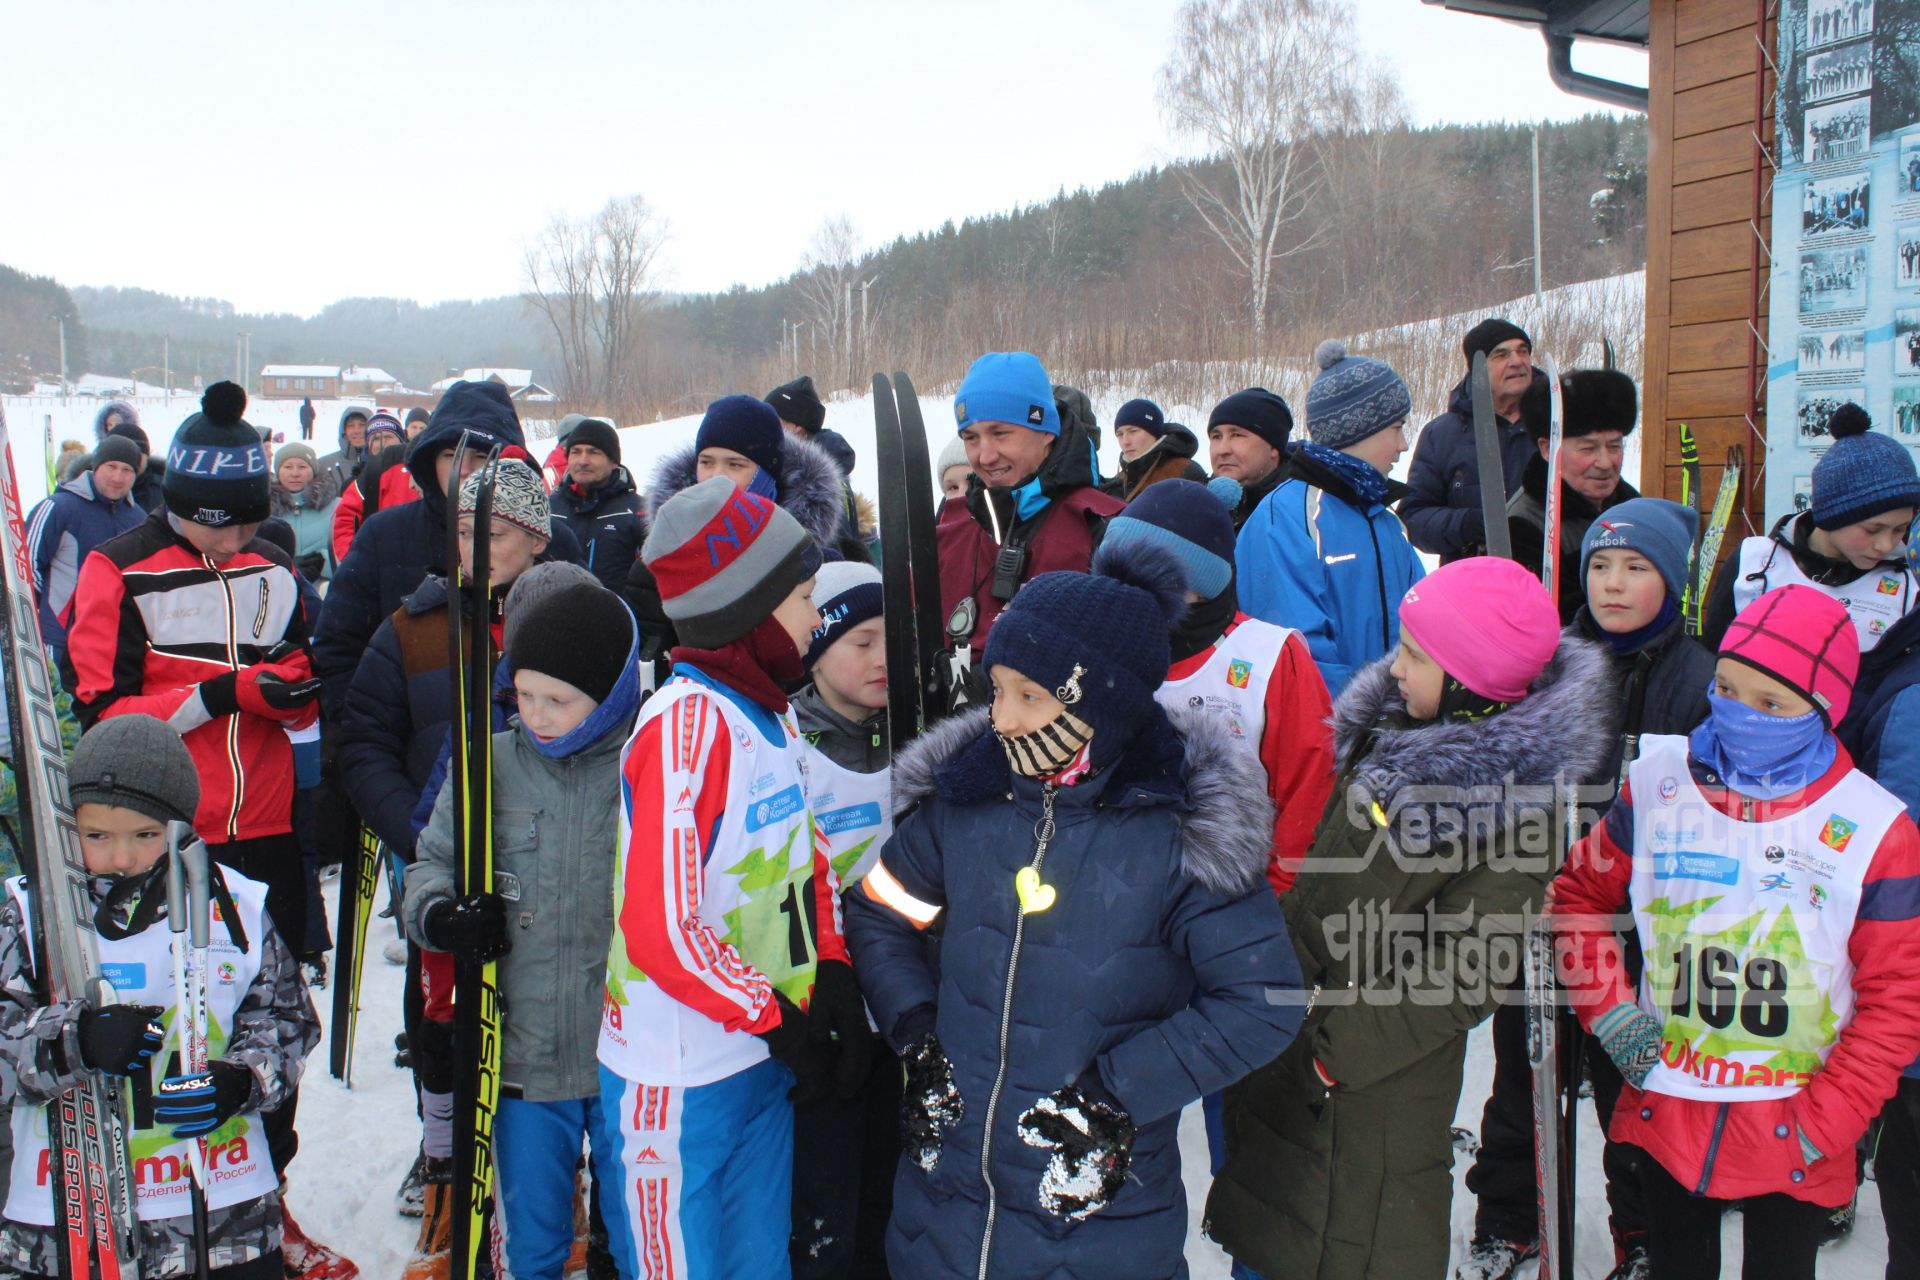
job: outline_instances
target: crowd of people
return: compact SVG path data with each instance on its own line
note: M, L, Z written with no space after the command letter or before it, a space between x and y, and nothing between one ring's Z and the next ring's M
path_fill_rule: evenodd
M1554 927L1603 1125L1613 1278L1715 1276L1721 1214L1744 1204L1747 1276L1812 1277L1819 1244L1847 1227L1871 1128L1895 1276L1920 1253L1920 871L1920 593L1908 540L1920 493L1911 451L1841 404L1806 509L1736 546L1693 637L1682 611L1699 514L1635 492L1620 472L1639 397L1624 373L1568 371L1559 451L1549 437L1553 392L1523 328L1491 318L1463 335L1465 364L1487 357L1504 492L1483 503L1468 375L1416 436L1410 389L1387 363L1323 342L1302 413L1260 386L1221 399L1200 434L1138 398L1114 415L1121 472L1102 477L1092 405L1025 351L983 354L962 378L936 459L938 601L969 705L906 742L889 721L889 672L885 581L854 457L809 378L709 404L693 443L633 475L612 422L572 415L541 460L499 385L456 382L429 414L348 410L335 454L262 440L232 384L215 385L157 463L130 407L108 406L94 448L30 520L35 593L78 732L68 783L118 1005L38 996L21 882L0 905L0 1069L16 1147L0 1264L34 1277L57 1273L41 1105L86 1071L147 1081L161 1103L135 1115L137 1152L224 1141L235 1171L208 1195L213 1268L232 1280L351 1280L354 1263L301 1233L290 1212L301 1068L320 1035L308 988L328 978L320 870L376 837L405 939L403 1058L416 1082L421 1137L396 1208L421 1220L406 1280L452 1273L459 965L498 962L502 1019L490 1267L517 1277L1183 1276L1189 1241L1179 1117L1198 1103L1207 1132L1206 1230L1245 1277L1446 1276L1456 1116L1469 1031L1491 1018L1496 1067L1467 1184L1477 1208L1462 1280L1508 1277L1541 1250L1520 939L1542 913ZM170 824L191 826L219 866L222 978L207 1069L177 1062L162 877ZM491 722L494 883L462 882L450 623L483 617L497 667ZM186 1162L141 1164L142 1274L193 1269ZM1487 510L1506 521L1512 559L1488 555ZM484 537L490 591L469 582Z

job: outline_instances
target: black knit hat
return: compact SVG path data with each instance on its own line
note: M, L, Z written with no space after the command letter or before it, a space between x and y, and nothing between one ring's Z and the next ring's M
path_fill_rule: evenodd
M810 375L804 375L777 387L765 397L766 402L776 410L782 420L800 427L808 435L816 434L823 428L825 417L825 407Z
M137 473L141 467L143 455L137 443L123 436L110 434L98 443L93 452L93 465L97 467L104 462L121 462Z
M514 619L513 643L507 655L516 672L537 672L568 683L598 702L605 702L624 672L634 642L632 616L619 596L597 584L568 586L534 601Z
M1496 317L1485 320L1471 329L1463 340L1463 352L1470 369L1475 354L1484 353L1490 355L1494 348L1505 342L1516 339L1526 343L1531 348L1531 339L1525 330L1505 319Z
M192 824L199 801L200 787L194 762L178 733L153 716L130 714L100 720L78 740L68 768L68 793L73 806L91 803L130 809L161 822L177 821Z
M109 430L108 436L124 438L133 442L143 457L152 455L152 448L149 438L142 428L133 423L121 422Z
M431 416L429 410L422 406L414 406L407 411L404 420L404 425L409 428L417 422L423 424L429 421Z
M1230 395L1218 403L1209 416L1208 427L1231 425L1253 432L1275 449L1285 450L1293 424L1293 414L1283 398L1263 387L1252 387Z
M168 509L182 520L214 527L262 522L270 512L270 470L266 450L257 431L242 418L248 400L243 388L224 380L209 387L201 399L202 411L190 416L177 431L169 448L163 492Z
M608 456L617 466L621 461L620 442L614 427L604 420L589 417L579 420L561 440L562 447L569 450L576 445L590 445Z

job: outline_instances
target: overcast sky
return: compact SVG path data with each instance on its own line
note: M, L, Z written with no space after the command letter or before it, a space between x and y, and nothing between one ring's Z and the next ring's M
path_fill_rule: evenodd
M311 312L341 296L382 295L429 301L517 292L525 244L551 216L588 213L612 194L642 192L670 222L666 286L686 291L762 284L790 273L822 218L847 212L868 244L1118 178L1181 153L1156 113L1155 76L1169 49L1177 0L967 0L655 3L636 0L349 0L167 4L89 0L7 5L8 74L0 84L8 147L0 203L0 262L76 285L127 285L228 299L244 310ZM1362 44L1395 66L1418 122L1564 118L1602 108L1553 88L1537 32L1408 0L1355 0ZM1577 56L1581 68L1645 83L1645 55L1595 46Z

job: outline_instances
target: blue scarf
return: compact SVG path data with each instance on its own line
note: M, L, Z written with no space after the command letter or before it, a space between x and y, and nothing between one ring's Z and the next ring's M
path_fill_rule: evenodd
M1664 596L1661 608L1654 619L1643 627L1627 633L1611 633L1596 624L1595 628L1603 635L1613 655L1617 657L1635 653L1660 636L1674 620L1678 613L1678 607L1670 594Z
M609 733L621 728L636 712L640 703L640 681L637 637L631 640L627 660L621 675L609 695L574 729L555 739L544 741L528 730L525 736L538 753L549 759L562 759L593 746Z
M1295 447L1345 481L1361 499L1372 505L1383 505L1388 495L1388 478L1371 464L1359 458L1310 441L1303 441Z
M1689 746L1692 756L1711 767L1731 789L1759 800L1774 800L1799 790L1825 774L1836 758L1837 742L1817 709L1796 717L1776 717L1709 691L1710 716L1689 735Z
M754 477L746 487L746 492L762 497L777 504L778 498L778 487L776 478L764 468L757 468Z

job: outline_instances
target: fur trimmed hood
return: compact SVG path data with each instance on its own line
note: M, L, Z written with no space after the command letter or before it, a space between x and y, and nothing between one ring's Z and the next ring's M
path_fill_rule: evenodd
M814 443L783 434L777 504L791 514L821 547L834 547L842 513L841 472L824 449ZM665 503L695 483L697 450L691 444L662 457L655 470L644 501L649 522Z
M1258 758L1244 742L1235 738L1219 713L1178 707L1151 721L1115 765L1099 804L1118 807L1174 807L1180 812L1183 868L1198 884L1222 894L1239 896L1264 883L1271 850L1274 813ZM896 820L931 795L958 806L994 802L1011 789L1013 775L983 707L937 723L902 751L892 765L892 805Z
M1598 644L1563 633L1553 658L1533 682L1527 696L1496 715L1478 722L1381 723L1406 709L1390 671L1391 657L1379 659L1357 672L1335 702L1332 719L1338 768L1400 824L1405 811L1420 811L1438 825L1439 800L1416 796L1422 788L1446 788L1453 808L1461 792L1486 788L1506 810L1509 824L1524 810L1548 808L1552 784L1558 779L1578 785L1598 780L1612 751L1617 709L1616 682L1606 651ZM1504 793L1509 785L1536 788L1534 794L1517 796Z

